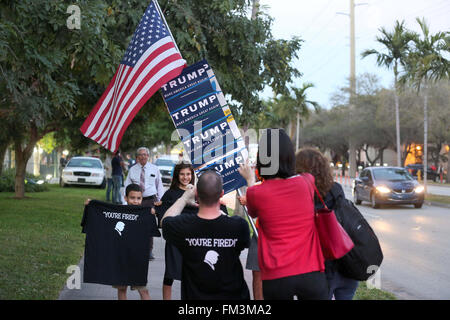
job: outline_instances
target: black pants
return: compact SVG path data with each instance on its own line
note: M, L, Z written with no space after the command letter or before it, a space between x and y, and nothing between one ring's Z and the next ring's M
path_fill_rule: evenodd
M271 280L263 280L263 295L265 300L293 300L295 294L298 300L328 300L328 285L325 273L317 272L308 273Z
M142 202L142 206L151 207L153 208L154 206L154 202L156 201L156 197L154 196L150 197L152 198L149 197L149 199L143 199ZM153 237L151 237L150 240L150 252L152 252L153 248Z

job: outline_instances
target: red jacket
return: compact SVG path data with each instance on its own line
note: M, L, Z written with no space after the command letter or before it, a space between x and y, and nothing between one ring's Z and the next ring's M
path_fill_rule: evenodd
M247 206L250 217L258 217L258 257L262 280L268 280L317 271L324 272L324 260L314 222L314 204L312 196L315 193L303 176L296 176L288 179L276 179L266 180L261 184L250 187L247 191ZM310 182L315 180L310 174Z

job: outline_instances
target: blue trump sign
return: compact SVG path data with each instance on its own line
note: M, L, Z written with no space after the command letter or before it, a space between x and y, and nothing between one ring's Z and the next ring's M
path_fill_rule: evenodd
M239 174L236 168L248 158L248 153L238 128L213 71L205 59L195 64L184 69L181 75L162 86L162 94L176 129L186 151L196 171L209 167L213 167L222 174L224 182L224 188L225 194L247 184Z

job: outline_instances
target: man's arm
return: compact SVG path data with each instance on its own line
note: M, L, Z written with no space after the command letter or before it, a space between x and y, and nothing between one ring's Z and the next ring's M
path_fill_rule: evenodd
M131 168L128 172L127 176L124 182L124 186L125 190L126 188L130 183L131 185L131 174L132 176Z
M164 193L164 189L161 176L158 167L156 167L156 174L155 185L157 193L157 199L159 202L162 198Z
M183 210L186 205L198 206L199 205L195 203L195 188L193 185L189 185L188 184L187 189L184 193L166 212L161 220L161 225L166 217L173 217L179 215Z

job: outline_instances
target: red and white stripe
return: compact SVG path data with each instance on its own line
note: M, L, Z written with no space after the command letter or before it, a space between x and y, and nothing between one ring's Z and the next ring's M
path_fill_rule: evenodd
M150 46L133 68L122 63L116 72L107 89L97 103L80 129L85 136L97 142L106 148L114 152L117 151L124 133L134 117L149 98L163 85L180 74L186 63L182 58L179 52L176 48L171 37L167 36Z

